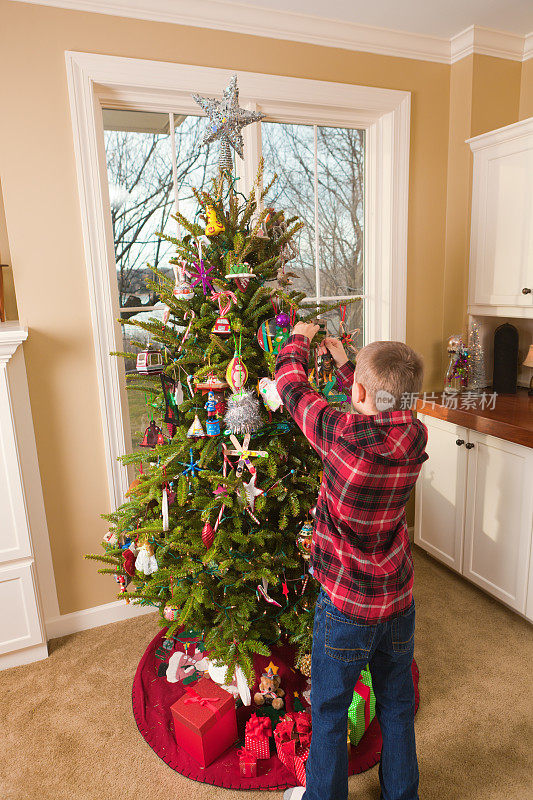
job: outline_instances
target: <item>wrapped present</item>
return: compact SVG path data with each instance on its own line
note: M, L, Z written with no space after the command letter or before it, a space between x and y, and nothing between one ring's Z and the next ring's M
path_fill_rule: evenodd
M274 735L278 756L287 769L296 775L299 785L305 786L305 771L309 750L311 730L311 720L309 715L304 712L288 714L282 718L276 727ZM306 743L302 743L302 737Z
M350 737L352 744L357 745L361 739L373 718L375 714L375 698L373 695L373 690L360 677L356 685L352 701L348 713L348 721L350 733Z
M205 768L233 744L237 738L235 701L232 695L227 692L208 678L201 678L194 687L185 686L185 692L171 707L177 744Z
M369 687L370 691L370 721L372 721L375 715L376 700L372 685L372 679L370 671L368 667L361 672L360 679L362 683Z
M254 755L258 758L263 759L270 757L270 747L269 738L272 734L272 725L269 717L260 717L255 714L253 714L246 724L245 733L245 749Z
M245 777L257 777L257 757L253 754L249 752L244 748L239 749L239 766L240 774Z

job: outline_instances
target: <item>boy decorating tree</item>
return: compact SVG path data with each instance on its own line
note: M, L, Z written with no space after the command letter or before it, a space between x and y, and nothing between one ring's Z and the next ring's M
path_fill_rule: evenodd
M414 728L414 690L411 669L414 647L413 567L405 517L405 506L426 456L427 429L409 410L401 410L402 400L420 391L423 373L422 358L401 342L373 342L359 351L355 371L338 339L326 337L317 352L320 356L329 351L336 364L338 381L350 388L354 413L343 413L331 407L308 383L307 369L310 343L320 326L301 322L295 326L276 363L277 388L286 408L324 462L323 477L317 503L311 551L312 572L321 585L315 611L311 672L311 703L313 734L306 772L306 786L287 790L284 798L312 800L346 800L348 795L347 714L360 672L369 662L383 742L379 772L382 800L416 800L418 796L418 772Z

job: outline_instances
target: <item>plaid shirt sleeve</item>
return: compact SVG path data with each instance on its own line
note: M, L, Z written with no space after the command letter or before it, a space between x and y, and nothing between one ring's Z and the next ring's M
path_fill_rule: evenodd
M344 364L344 365L336 370L336 376L337 382L341 388L346 390L350 390L353 384L355 368L354 364L349 360Z
M308 367L310 344L308 337L298 334L291 335L278 355L276 363L276 382L278 391L288 411L313 447L322 458L326 457L335 439L345 424L347 415L331 408L325 399L317 392L312 389L308 381Z

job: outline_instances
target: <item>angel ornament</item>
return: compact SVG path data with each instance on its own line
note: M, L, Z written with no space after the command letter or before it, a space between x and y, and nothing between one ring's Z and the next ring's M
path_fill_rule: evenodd
M150 575L158 570L158 564L154 554L154 550L151 544L145 542L140 549L135 562L135 568L146 575Z

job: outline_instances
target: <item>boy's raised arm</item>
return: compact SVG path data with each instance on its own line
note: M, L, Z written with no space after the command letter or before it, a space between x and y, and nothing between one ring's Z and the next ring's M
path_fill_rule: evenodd
M321 457L325 457L328 453L332 443L345 423L346 415L331 408L322 395L312 389L308 381L308 367L310 344L310 336L297 332L299 323L278 355L276 363L276 382L278 391L288 411L311 444ZM311 339L318 329L318 326L307 325Z

